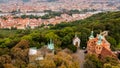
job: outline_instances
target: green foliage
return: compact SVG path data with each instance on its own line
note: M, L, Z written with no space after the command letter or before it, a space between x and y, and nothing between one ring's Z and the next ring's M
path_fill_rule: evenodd
M0 56L4 55L5 54L9 54L10 52L11 51L7 48L0 48Z
M17 67L21 67L25 68L28 61L28 55L27 57L28 51L27 47L28 48L31 47L35 47L40 48L48 43L51 38L54 42L55 46L55 48L69 48L72 52L76 52L77 48L75 46L71 45L72 43L72 39L74 38L75 32L81 40L82 41L80 46L83 47L85 47L88 40L89 35L91 30L94 30L94 35L95 35L101 32L99 31L108 30L109 32L109 36L106 37L107 39L111 44L112 51L113 50L119 50L120 48L120 27L119 29L120 23L120 12L104 12L106 13L101 13L93 15L93 16L88 18L84 20L80 20L71 22L65 22L58 24L57 24L54 26L53 27L50 23L49 26L51 26L50 29L42 29L43 26L44 28L44 24L40 27L32 30L28 29L24 30L15 30L1 29L0 32L0 56L2 56L6 54L14 58L11 59L14 60L15 60L16 64L14 63L13 65ZM90 55L86 57L85 65L84 63L85 68L101 68L105 67L106 68L110 66L113 68L115 68L119 67L119 65L116 59L111 58L107 58L103 61L100 60L93 55ZM43 64L43 65L47 66L52 65L49 67L53 67L59 66L59 68L75 68L72 66L77 66L77 63L72 63L73 61L68 55L64 54L66 56L60 55L56 57L54 61L52 60L45 60L44 62L47 63L47 61L48 61L49 65ZM49 11L49 14L44 16L43 17L43 18L48 19L57 16L58 16L62 13ZM42 18L40 17L31 15L29 16L24 15L20 17L25 18L32 18L30 19L37 18L35 19ZM75 10L71 10L72 14L73 12L77 13L79 11ZM3 68L4 65L0 63L0 68ZM31 66L32 65L28 65L28 68ZM67 55L67 59L66 57ZM68 60L69 59L71 60ZM63 62L65 63L62 63Z
M24 18L36 19L41 18L39 16L29 15L21 15L21 18L26 19Z
M111 64L104 64L104 68L112 68Z
M119 64L119 63L118 59L117 59L110 57L106 57L104 61L104 63L109 63L113 66L115 66Z
M110 65L112 64L106 63L104 64L104 68L119 68L120 66L120 65L114 66Z
M86 57L86 60L84 64L84 68L102 68L103 64L102 63L95 55L91 54L92 55L88 54Z
M32 41L32 36L28 35L24 36L23 35L22 40L24 40Z
M48 14L43 15L45 16L41 16L29 15L21 15L22 20L23 19L27 18L32 19L39 19L39 18L43 19L47 19L54 18L56 16L60 16L61 14L61 12L55 12L47 10L44 12L48 12ZM18 17L13 17L16 18L20 18Z
M120 23L119 25L120 17L119 19L120 12L105 12L107 13L102 13L96 14L91 17L84 20L80 20L67 23L68 22L59 23L61 24L56 24L55 26L51 26L51 28L47 30L43 29L42 31L39 31L42 26L44 26L44 24L39 28L36 29L37 34L36 34L32 36L32 33L36 30L29 30L31 29L23 30L0 30L1 31L3 31L0 34L0 38L4 39L4 40L0 40L1 47L10 47L12 44L12 47L16 45L15 44L19 42L21 39L25 39L30 41L31 45L32 46L39 45L38 47L42 46L41 45L41 42L44 42L45 45L49 40L50 38L54 39L55 43L55 45L57 45L63 47L63 48L66 47L72 43L72 40L74 36L75 32L80 33L79 36L82 42L81 43L81 47L85 47L86 45L86 43L90 34L90 31L93 29L95 33L94 35L98 34L101 30L108 30L109 32L109 37L108 35L107 39L111 44L112 49L114 49L114 50L118 47L119 47L120 38L119 34L120 36L120 27L119 29ZM19 38L22 37L19 41L11 41L15 38ZM49 14L54 15L58 13L51 11L50 12L49 10ZM71 10L71 12L78 12L78 10ZM32 15L28 16L29 17L32 18L36 18ZM21 16L24 18L26 18L27 16L25 15ZM6 40L5 39L5 38L9 38L9 40ZM10 43L13 42L15 43ZM9 44L8 42L9 41Z
M45 35L45 36L49 42L50 39L56 39L60 37L58 36L53 32L50 32Z
M78 10L70 10L70 13L73 14L79 14L81 12Z
M77 51L77 47L76 47L73 45L69 45L68 48L69 49L74 53Z
M109 36L108 35L107 39L111 44L111 48L114 49L116 48L113 48L117 46L116 40L113 38Z
M117 49L120 50L120 42L117 46Z

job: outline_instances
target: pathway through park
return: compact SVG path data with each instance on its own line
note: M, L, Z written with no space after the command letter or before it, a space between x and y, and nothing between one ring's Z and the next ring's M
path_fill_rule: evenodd
M83 59L85 59L85 55L84 50L82 50L78 49L76 53L73 54L76 55L78 57L80 64L80 68L83 68L83 65L85 60Z

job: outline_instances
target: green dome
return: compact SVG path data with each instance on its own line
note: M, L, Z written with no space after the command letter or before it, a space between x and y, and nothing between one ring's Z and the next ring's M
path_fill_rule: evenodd
M99 34L98 39L97 45L100 45L102 42L103 37L104 36L100 35Z
M91 31L91 35L90 35L89 39L93 39L94 37L93 33L95 32Z

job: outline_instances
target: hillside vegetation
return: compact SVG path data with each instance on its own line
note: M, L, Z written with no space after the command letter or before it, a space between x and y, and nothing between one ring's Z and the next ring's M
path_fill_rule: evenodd
M15 40L19 40L18 42L23 39L28 40L29 40L29 41L33 47L34 45L35 44L35 46L41 47L40 43L44 44L42 43L46 44L49 40L50 38L57 42L55 43L57 47L58 46L63 47L63 48L68 46L71 45L73 37L74 37L76 33L80 38L82 42L81 43L81 47L87 46L86 45L86 43L90 34L91 30L95 31L94 32L94 36L95 35L101 32L102 31L106 30L109 31L109 35L107 37L108 41L111 43L112 49L116 49L115 48L119 49L120 45L120 27L119 29L120 25L120 12L107 12L105 13L101 13L94 15L93 16L88 18L84 20L80 20L66 23L67 22L64 22L60 24L58 24L54 26L50 24L50 29L42 28L45 26L43 25L42 27L34 29L34 30L29 29L23 30L0 30L1 31L0 36L0 45L1 45L0 47L12 47L10 46L11 41ZM38 45L36 45L36 43L33 42L37 42ZM7 44L6 42L7 40ZM14 44L13 46L15 46Z
M84 20L75 21L70 23L63 23L59 24L52 28L53 29L61 29L59 30L64 29L66 29L66 27L73 27L70 29L72 29L76 32L78 32L78 36L81 38L82 42L82 44L80 45L85 46L85 44L87 40L89 35L90 35L90 31L93 30L95 34L94 35L98 34L102 31L106 30L109 31L109 35L107 37L108 41L110 42L113 49L116 48L120 47L120 27L119 29L120 25L120 12L104 12L106 13L101 13L93 15L93 16L88 18Z
M113 50L120 50L120 12L104 12L106 13L101 13L94 15L93 16L88 18L84 20L80 20L72 22L67 22L69 23L64 22L60 24L55 25L55 26L52 25L51 24L49 30L48 28L44 28L44 26L42 26L33 30L32 29L20 30L10 30L6 29L2 30L1 28L0 33L0 58L3 58L1 59L0 60L0 68L1 68L5 65L10 64L11 66L20 67L24 68L27 67L28 61L29 60L25 58L28 58L27 51L29 47L35 47L40 48L48 43L51 38L54 41L55 47L56 50L60 48L64 49L65 48L66 48L70 49L72 52L76 52L76 46L75 48L72 44L72 40L74 37L76 33L81 40L81 48L84 47L86 47L86 44L88 40L88 38L90 34L91 30L94 30L94 35L95 35L101 32L99 31L103 31L105 30L109 31L109 35L106 37L107 39L111 44L112 51ZM55 67L57 67L56 64ZM13 62L14 59L14 64ZM23 66L20 66L21 65Z

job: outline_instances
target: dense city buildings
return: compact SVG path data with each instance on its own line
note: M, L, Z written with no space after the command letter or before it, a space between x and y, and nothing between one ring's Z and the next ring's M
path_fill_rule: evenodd
M14 16L13 15L9 15L5 16L4 14L4 16L0 18L0 28L9 28L10 29L14 27L15 28L20 29L24 29L28 27L29 25L30 27L30 28L34 29L36 27L40 26L42 24L46 25L51 24L56 25L54 24L58 24L62 22L68 22L77 20L84 19L91 16L92 15L94 14L92 13L87 13L85 14L72 14L72 16L71 16L67 14L61 14L60 16L56 16L53 18L48 19L44 19L38 18L40 19L36 19L24 18L26 19L20 18L14 18Z
M88 9L103 10L109 11L110 10L118 10L120 6L119 2L120 2L119 0L113 0L115 1L111 0L88 0L90 1L84 0L49 0L51 1L47 0L28 0L28 2L23 2L24 0L23 1L19 0L15 1L17 0L10 0L6 2L1 2L0 6L0 10L4 12L10 12L14 10L19 9L22 11L20 12L35 11L42 11L47 10L60 11L65 9L68 10L78 9L79 10Z
M93 0L85 1L87 0L8 0L10 1L6 0L7 1L0 0L0 16L2 16L2 18L0 18L0 28L7 28L12 29L10 28L14 27L18 29L24 29L29 26L33 29L36 27L40 26L42 24L46 25L51 24L56 25L54 24L58 24L62 22L68 22L77 20L84 19L88 17L89 17L94 14L99 13L99 11L110 11L117 10L115 11L119 10L120 5L119 3L120 1L118 0L110 1L112 0L103 0L99 1ZM54 18L46 19L40 19L42 18L37 19L33 19L25 18L27 19L18 18L14 18L14 16L30 15L39 16L43 16L48 14L48 13L44 11L49 10L57 12L65 12L63 13L59 16L55 16ZM65 13L71 10L77 10L81 12L82 10L83 12L90 11L86 13L79 13L75 14L77 13L70 15Z
M120 0L0 0L0 68L120 68L120 14ZM91 35L89 37L89 35L91 31ZM90 30L94 30L94 32L92 31ZM109 35L108 37L108 33L109 31Z

